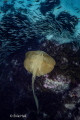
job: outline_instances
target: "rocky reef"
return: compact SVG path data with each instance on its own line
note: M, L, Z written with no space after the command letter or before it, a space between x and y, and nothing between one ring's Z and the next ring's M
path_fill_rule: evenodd
M26 48L24 48L9 56L4 64L1 65L1 67L0 71L2 72L1 76L0 85L1 86L0 91L1 112L3 116L4 114L11 119L11 116L17 118L17 113L21 120L22 119L24 118L29 120L33 120L34 118L37 120L55 120L55 119L59 120L64 119L69 120L73 119L74 120L79 120L80 112L80 105L79 107L80 101L80 91L79 93L80 85L80 60L79 56L80 54L80 50L75 46L75 43L69 43L60 45L59 43L54 40L54 42L48 41L50 40L47 40L43 41L39 44L35 44L33 45L37 45L39 50L42 50L46 52L56 60L56 65L52 72L43 76L39 77L36 77L35 84L35 92L38 98L39 102L40 110L39 114L37 114L36 108L32 92L31 85L31 73L27 72L23 67L24 55ZM24 116L25 117L20 117L19 114ZM32 51L35 48L31 48Z

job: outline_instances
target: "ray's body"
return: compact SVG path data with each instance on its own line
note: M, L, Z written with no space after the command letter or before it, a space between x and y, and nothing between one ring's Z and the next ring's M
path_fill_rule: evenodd
M25 56L24 65L25 69L32 73L32 86L33 94L35 101L38 113L39 111L39 105L37 97L35 94L34 87L34 83L36 76L41 76L46 74L52 71L56 63L54 59L45 52L43 51L30 51L26 53Z

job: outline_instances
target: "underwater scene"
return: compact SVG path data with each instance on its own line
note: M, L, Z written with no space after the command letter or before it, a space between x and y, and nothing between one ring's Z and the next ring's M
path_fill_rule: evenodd
M80 120L80 0L0 0L0 120Z

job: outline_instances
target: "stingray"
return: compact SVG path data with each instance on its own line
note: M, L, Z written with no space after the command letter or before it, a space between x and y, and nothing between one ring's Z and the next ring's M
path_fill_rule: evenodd
M34 90L34 82L37 75L38 77L46 74L51 72L53 69L56 63L54 59L45 52L43 51L30 51L25 54L24 67L26 70L32 73L32 88L33 94L35 101L38 112L39 110L39 106L37 97Z

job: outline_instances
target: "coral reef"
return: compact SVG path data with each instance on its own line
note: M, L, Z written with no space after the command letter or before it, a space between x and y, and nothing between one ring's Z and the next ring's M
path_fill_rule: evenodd
M33 120L34 118L37 120L56 120L54 119L61 120L63 119L68 120L72 120L71 119L75 120L79 119L80 113L80 97L79 93L80 85L80 61L79 54L80 56L80 51L75 45L75 50L74 48L74 44L72 43L62 44L58 44L55 40L54 42L45 40L46 41L43 41L39 44L37 44L39 50L42 50L46 52L56 60L56 65L53 71L50 73L40 77L36 77L35 84L35 92L39 100L40 112L38 115L36 112L36 108L34 100L32 93L31 82L31 74L25 70L23 64L25 51L26 49L25 48L20 50L14 54L10 55L2 65L0 70L1 74L0 85L1 86L0 91L0 95L1 95L0 99L1 105L0 109L2 116L5 114L10 120L12 118L8 117L13 113L14 117L16 112L17 115L21 114L26 116L25 120L26 119ZM29 47L29 43L27 43L27 48ZM31 50L33 50L33 48L31 45Z

